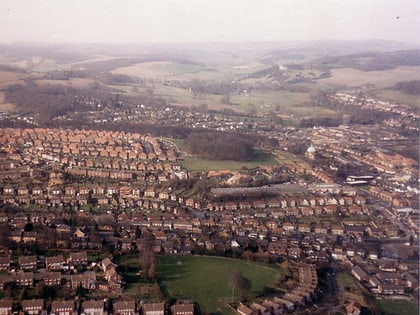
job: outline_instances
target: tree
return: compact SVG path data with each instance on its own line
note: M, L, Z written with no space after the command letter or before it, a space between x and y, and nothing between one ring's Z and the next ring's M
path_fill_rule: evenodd
M234 270L230 272L229 284L232 289L232 299L234 302L235 296L235 289L240 290L242 294L242 298L244 298L249 291L251 287L251 281L243 276L241 272L238 270Z
M140 264L143 274L147 279L151 280L155 279L156 275L156 258L155 253L153 249L153 237L150 231L146 230L142 234L140 240Z

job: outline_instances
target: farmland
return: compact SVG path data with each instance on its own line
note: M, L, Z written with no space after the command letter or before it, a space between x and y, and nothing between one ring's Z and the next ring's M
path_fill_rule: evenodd
M113 73L122 74L140 77L155 78L163 78L167 79L171 78L176 79L190 79L192 74L194 78L213 79L220 77L217 71L200 65L179 63L167 61L160 61L158 62L148 62L131 65L132 66L118 68L112 71Z
M366 84L372 84L379 88L384 88L392 86L403 79L408 81L418 79L420 68L419 66L412 67L406 66L402 66L397 68L388 70L378 71L363 71L347 68L335 69L331 70L332 76L318 81L322 83L327 83L335 85L358 86Z
M203 312L217 314L228 314L233 312L227 307L227 303L232 301L232 291L228 283L229 275L232 270L238 270L242 272L243 276L251 280L252 285L248 297L251 298L263 292L264 287L274 284L278 275L283 271L276 266L271 266L252 263L241 260L236 260L217 257L183 256L185 257L163 256L159 257L158 274L158 278L165 295L168 297L180 299L187 298L198 302Z
M413 106L419 108L420 106L420 97L417 95L412 95L404 93L399 91L391 90L383 90L378 93L379 97L384 99L394 101Z

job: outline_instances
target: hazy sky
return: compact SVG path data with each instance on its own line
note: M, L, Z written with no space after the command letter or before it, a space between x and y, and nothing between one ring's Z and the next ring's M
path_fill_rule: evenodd
M420 43L420 0L0 0L0 42L30 41L53 42L171 42L298 40L339 39L386 39L412 43Z

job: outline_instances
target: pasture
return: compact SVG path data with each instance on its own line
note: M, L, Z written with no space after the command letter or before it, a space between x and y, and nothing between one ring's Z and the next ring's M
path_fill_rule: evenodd
M230 314L234 312L226 305L232 300L232 290L229 285L229 276L232 270L238 270L242 272L243 276L251 280L251 289L247 297L252 298L263 292L265 286L274 285L278 277L282 272L279 266L253 263L241 260L230 259L219 257L187 256L160 256L158 266L158 280L164 293L167 298L184 299L189 299L198 302L203 313L220 314ZM235 292L235 299L237 302L240 292Z
M322 79L317 81L321 83L327 83L335 85L345 85L350 87L354 87L366 84L374 84L378 88L384 88L392 86L398 82L403 81L415 80L419 78L420 66L402 66L398 68L380 71L362 71L350 68L332 69L331 71L332 77Z
M308 93L297 93L285 91L279 91L260 93L252 93L248 95L230 95L231 104L221 104L222 95L208 94L201 95L194 97L193 93L185 89L158 84L152 89L154 94L168 100L169 104L183 106L200 105L205 104L210 109L216 110L229 109L233 110L238 113L247 114L255 110L259 115L273 111L279 114L286 113L294 114L300 117L306 117L315 111L318 115L331 116L334 112L325 108L311 107L306 107L301 105L309 102L310 98ZM148 88L139 88L141 92ZM122 87L116 87L120 89Z
M407 94L400 91L392 90L383 90L378 93L378 96L383 99L398 102L418 108L420 108L420 96Z

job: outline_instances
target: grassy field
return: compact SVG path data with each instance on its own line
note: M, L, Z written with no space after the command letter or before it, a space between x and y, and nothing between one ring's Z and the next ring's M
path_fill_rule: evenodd
M179 80L189 80L193 79L208 80L237 79L251 73L267 68L268 66L259 62L255 61L239 65L218 65L217 68L207 67L196 64L187 64L168 61L162 61L158 62L148 62L131 65L132 66L117 68L111 72L141 77L174 79Z
M193 78L202 79L215 79L220 78L224 75L213 69L209 69L200 65L179 63L167 61L162 61L160 62L148 62L131 65L132 66L118 68L112 71L113 73L124 74L133 76L153 78L160 78L185 80L189 80Z
M342 85L353 86L359 86L365 84L373 84L379 88L384 88L389 87L400 81L404 81L415 80L419 78L420 66L411 67L409 66L398 67L398 68L381 71L369 71L367 72L349 68L335 69L331 70L332 77L320 80L317 82Z
M359 285L357 281L350 273L346 272L342 272L337 275L338 281L342 284L346 291L352 292L356 292L361 293Z
M419 96L407 94L399 91L393 90L383 90L378 93L379 97L384 99L398 102L412 106L419 108L420 106L420 98Z
M381 315L418 315L419 313L419 307L416 305L407 301L401 300L379 300L378 303L378 307Z
M294 112L294 105L301 104L305 102L309 101L309 95L306 93L295 93L284 91L275 91L277 92L256 93L249 96L239 95L231 96L232 105L229 107L239 112L247 113L251 110L255 109L258 113L262 113L276 110Z
M192 157L188 157L182 162L182 166L187 169L191 171L199 171L220 170L224 169L233 170L239 170L244 167L248 168L252 168L263 165L264 166L270 165L274 165L279 164L272 155L262 151L257 150L254 159L250 161L246 162L235 161L225 160L221 161L209 160Z
M282 272L279 267L252 263L245 261L214 257L188 256L159 256L158 273L159 281L166 296L178 299L190 299L199 303L201 309L204 313L219 314L229 314L233 313L226 304L232 300L232 291L229 285L229 275L232 270L240 270L245 277L251 280L251 290L248 297L255 296L262 292L264 287L268 285L274 284L278 275Z

